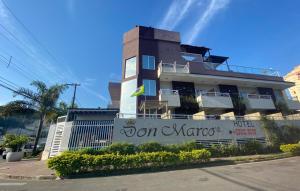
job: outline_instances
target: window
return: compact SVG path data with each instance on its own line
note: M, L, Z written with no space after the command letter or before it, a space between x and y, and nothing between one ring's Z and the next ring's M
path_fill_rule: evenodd
M136 57L132 57L134 58L127 59L125 63L125 78L132 77L130 76L135 76L136 74Z
M155 80L151 80L145 79L144 78L143 83L145 87L145 91L144 95L149 96L156 96L156 82Z
M142 59L143 69L146 69L155 70L155 58L154 56L144 55L143 54Z
M136 97L131 97L132 94L136 91L137 87L137 80L135 79L127 81L123 82L122 81L121 90L121 96L120 109L120 113L135 114L136 112ZM123 116L123 117L128 118L130 118L134 116L132 115Z

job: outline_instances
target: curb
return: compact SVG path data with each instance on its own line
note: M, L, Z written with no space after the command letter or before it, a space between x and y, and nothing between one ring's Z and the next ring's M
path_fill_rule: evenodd
M57 177L54 175L46 175L30 176L22 176L16 175L6 174L0 173L0 178L5 179L10 179L25 180L55 180Z

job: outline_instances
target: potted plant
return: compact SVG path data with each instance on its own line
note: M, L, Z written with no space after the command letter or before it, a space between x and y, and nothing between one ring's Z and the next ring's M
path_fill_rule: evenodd
M23 157L24 153L22 152L22 148L29 140L29 138L27 136L23 135L18 135L8 134L4 136L4 143L3 145L5 146L7 153L6 158L7 162L11 162L20 161Z

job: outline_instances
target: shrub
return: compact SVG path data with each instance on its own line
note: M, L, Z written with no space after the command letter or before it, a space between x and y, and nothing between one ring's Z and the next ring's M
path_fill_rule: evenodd
M262 153L263 151L263 145L259 142L255 140L250 140L252 141L249 141L243 145L244 150L245 154L249 155Z
M55 170L58 176L65 176L89 172L105 172L110 171L131 169L152 168L158 168L170 166L183 164L198 163L208 162L210 158L210 152L204 149L200 150L194 150L190 152L182 152L178 154L164 151L160 152L155 152L147 153L143 152L135 154L127 155L113 154L93 155L73 153L70 152L61 154L61 155L53 157L48 160L48 167Z
M292 153L294 155L300 155L300 144L285 144L280 146L280 150L287 153Z
M104 150L102 149L98 150L93 148L83 148L85 149L82 149L75 151L76 153L81 154L98 155L104 154ZM73 152L72 150L71 152Z
M137 149L135 145L134 144L126 143L114 143L112 144L108 147L103 149L104 153L117 153L122 155L129 154L133 154L135 153Z
M27 142L28 144L29 138L27 136L23 135L6 134L4 137L4 141L3 143L4 147L9 148L11 148L13 152L17 152L21 151L22 146L24 146Z
M157 142L147 142L149 143L144 143L138 146L138 151L141 152L153 152L164 151L165 149L163 145Z

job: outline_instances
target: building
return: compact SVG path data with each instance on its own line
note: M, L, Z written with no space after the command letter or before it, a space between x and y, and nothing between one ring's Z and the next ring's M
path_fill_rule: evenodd
M153 114L162 114L162 117L169 118L173 116L191 115L195 118L203 116L242 116L278 114L281 115L281 109L279 105L287 105L289 110L293 112L300 109L300 105L298 101L288 99L285 93L285 90L294 86L294 83L286 81L281 77L277 71L270 69L246 67L245 66L229 65L227 56L221 56L212 54L211 48L200 46L194 46L181 44L180 34L176 32L141 26L137 26L124 34L123 41L122 76L120 107L120 112L125 117L133 116L140 113ZM145 86L145 96L133 97L130 95L141 85Z
M121 83L119 82L109 82L108 88L111 99L111 103L108 106L108 108L112 108L119 109L120 107L120 103L121 87Z
M75 150L83 148L93 148L97 149L111 144L112 140L112 130L114 122L114 119L119 110L115 109L86 108L78 108L76 109L70 109L67 115L59 117L56 124L51 125L49 131L45 147L43 154L43 159L54 156L64 151L69 150Z
M295 83L295 86L290 87L288 90L291 97L291 99L300 101L300 65L297 66L290 72L284 76L284 78L287 82L288 81Z
M122 76L122 83L110 82L108 88L112 102L107 109L92 109L84 108L68 110L68 115L59 118L56 125L51 126L43 155L44 159L54 156L66 150L74 150L88 147L96 149L108 146L113 142L127 142L135 144L139 144L151 141L155 141L165 144L174 144L192 140L207 145L234 142L241 144L254 139L265 144L265 136L261 121L261 114L273 120L279 126L300 126L300 118L296 111L300 109L299 101L289 99L284 90L294 86L294 82L285 81L276 70L262 69L232 65L228 64L228 57L211 54L212 50L206 47L180 44L180 33L140 26L136 27L124 34L123 43ZM136 97L131 95L143 84L145 88L144 95ZM282 107L283 104L289 108Z

